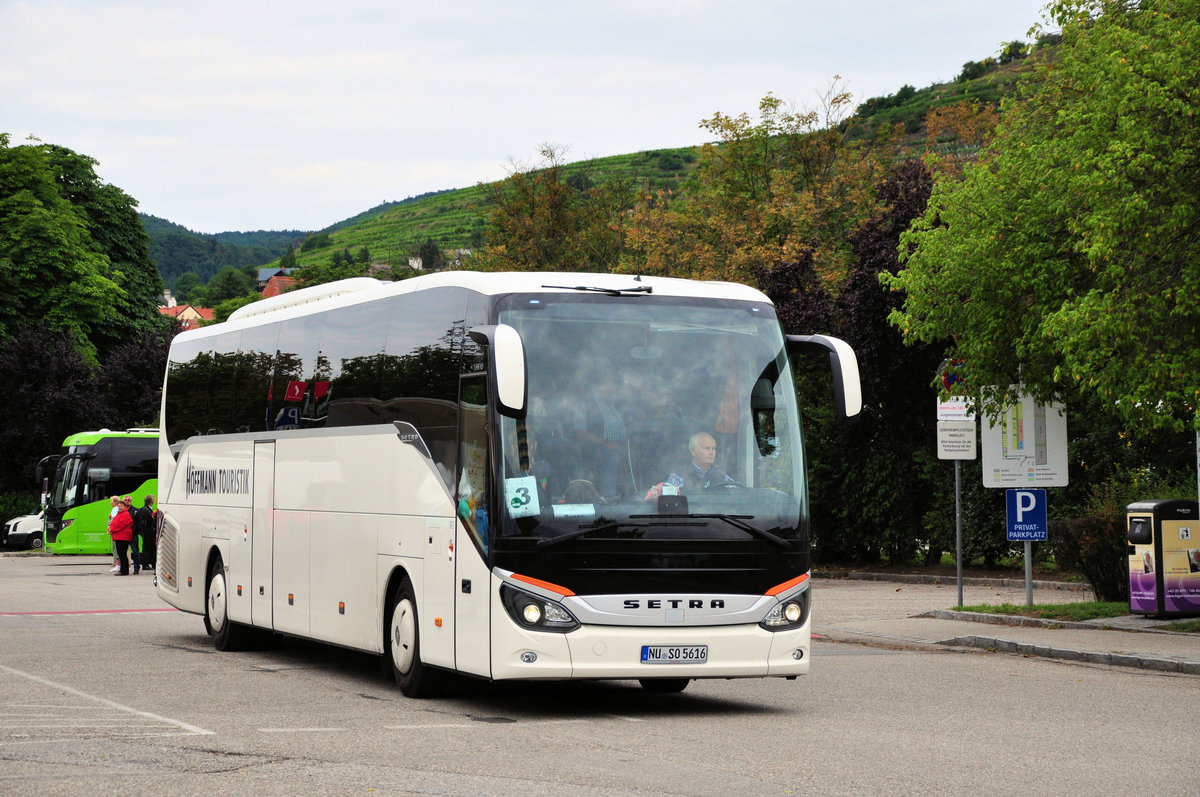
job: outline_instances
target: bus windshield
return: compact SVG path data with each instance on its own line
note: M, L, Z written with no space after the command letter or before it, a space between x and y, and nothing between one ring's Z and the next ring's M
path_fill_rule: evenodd
M502 548L504 539L535 538L540 547L587 537L681 539L749 539L785 547L805 531L804 467L795 394L782 332L772 306L762 303L648 296L567 295L509 296L500 305L497 321L518 329L526 349L528 376L527 416L521 421L503 417L499 423L499 493L504 509L492 534Z
M87 485L85 478L88 469L86 456L77 454L68 454L59 461L50 504L61 511L87 501L86 491Z

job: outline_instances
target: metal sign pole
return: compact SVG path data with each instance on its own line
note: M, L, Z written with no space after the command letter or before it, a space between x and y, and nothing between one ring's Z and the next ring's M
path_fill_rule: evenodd
M957 579L957 606L961 608L964 604L963 589L963 565L962 532L961 489L961 460L955 460L955 485L956 507L955 513L956 527L956 557Z
M1029 539L1024 542L1025 568L1026 598L1027 606L1033 607L1032 565L1032 543Z

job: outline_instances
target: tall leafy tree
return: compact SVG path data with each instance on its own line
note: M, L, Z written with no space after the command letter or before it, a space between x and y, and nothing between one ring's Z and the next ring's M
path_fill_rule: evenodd
M35 144L10 147L8 134L0 134L0 339L6 338L29 319L45 319L50 329L66 333L88 360L97 361L97 346L93 339L101 337L106 326L120 323L117 310L127 299L127 293L120 283L120 276L112 273L111 262L91 237L88 217L82 208L72 203L71 183L60 185L56 163L62 156L48 147Z
M1077 388L1095 394L1130 420L1179 429L1190 421L1200 430L1200 161L1200 60L1193 55L1200 36L1200 0L1056 2L1049 12L1064 27L1055 58L1042 63L1023 84L1023 97L1004 110L995 138L981 163L966 168L962 182L938 182L925 215L905 237L906 267L888 284L907 292L905 303L891 318L908 340L949 340L954 355L964 359L986 410L994 410L1009 386L1019 384L1042 399Z
M29 318L45 318L51 328L68 332L86 358L93 362L118 343L139 334L147 334L161 326L156 301L163 286L149 255L148 240L135 209L137 203L117 187L102 182L94 172L95 160L65 148L36 142L11 148L9 135L0 133L0 339L6 335L13 324Z
M200 276L194 272L189 271L182 274L175 280L175 292L177 300L182 303L198 304L203 305L205 286Z
M105 425L111 428L128 428L136 426L158 426L162 386L171 339L180 331L179 323L171 318L168 325L137 336L117 345L110 351L98 376L104 400Z
M255 286L254 278L241 269L230 265L223 266L208 284L205 294L207 301L212 304L217 304L226 300L245 296L254 292Z
M63 439L71 433L103 425L105 420L105 403L95 366L85 361L70 330L51 327L47 321L14 328L0 344L0 374L4 375L5 395L12 422L0 424L0 446L6 454L0 458L0 489L20 489L29 487L38 459L60 449Z
M849 265L848 234L873 208L874 188L891 156L892 129L882 129L877 139L855 140L845 116L851 110L849 94L833 84L815 109L794 110L771 94L760 100L758 121L743 113L733 117L719 112L700 124L718 140L702 147L696 180L678 197L662 192L649 198L636 209L629 234L626 269L636 268L655 274L752 282L758 268L799 261L810 251L818 274L829 283L842 279Z
M163 326L157 309L164 287L157 269L149 254L149 239L136 210L137 202L118 187L101 181L94 171L95 160L60 146L49 145L44 148L61 195L82 215L93 249L107 260L107 276L121 287L122 291L111 299L116 314L109 322L93 328L92 341L103 356L109 350L134 338L161 333Z
M540 150L543 162L538 168L519 167L505 180L483 186L488 202L488 214L484 234L485 247L474 255L474 261L487 270L544 271L611 271L617 266L624 242L625 212L634 205L634 194L628 182L616 181L593 185L585 172L577 172L568 176L564 168L562 149L545 143Z

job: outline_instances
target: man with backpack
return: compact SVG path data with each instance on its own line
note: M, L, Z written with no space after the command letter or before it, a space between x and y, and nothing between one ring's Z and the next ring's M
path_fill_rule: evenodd
M144 505L136 510L134 517L134 531L140 541L141 555L141 567L147 569L155 569L156 561L156 532L158 513L154 506L154 496L146 495L144 499Z

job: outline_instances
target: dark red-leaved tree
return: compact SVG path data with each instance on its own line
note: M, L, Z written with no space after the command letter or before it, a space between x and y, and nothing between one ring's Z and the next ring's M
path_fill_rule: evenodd
M0 459L0 490L23 491L33 488L34 467L42 457L59 451L64 438L76 432L96 428L103 423L105 402L95 369L87 364L68 335L40 325L20 329L0 344L0 367L8 412L5 422L0 425L0 449L5 453Z

